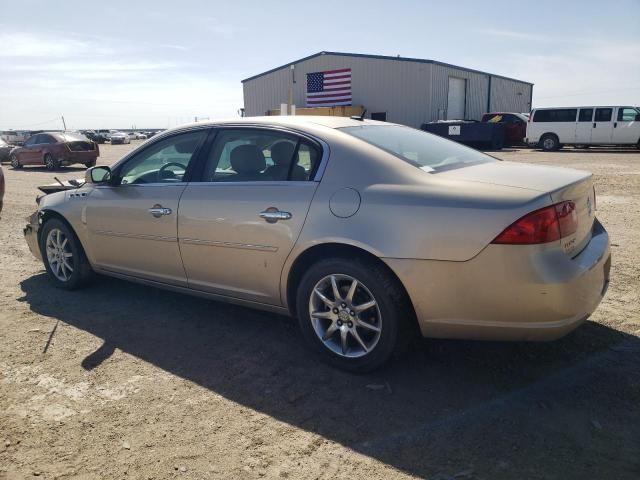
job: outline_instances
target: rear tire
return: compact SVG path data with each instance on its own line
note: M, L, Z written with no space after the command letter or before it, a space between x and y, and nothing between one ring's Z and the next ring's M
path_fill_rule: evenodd
M51 218L44 223L40 236L40 248L45 268L49 278L56 287L67 290L73 290L86 286L90 281L92 274L92 270L82 246L72 229L64 222L56 218Z
M56 159L50 154L45 154L44 159L44 164L49 171L54 171L59 169L60 165L59 161Z
M96 165L96 161L94 159L93 161L87 162L86 161L85 165L87 168L91 168L95 166Z
M557 151L560 147L559 138L554 134L544 134L541 138L539 142L540 148L545 151Z
M324 361L337 368L357 373L369 372L382 366L392 355L400 353L411 338L414 316L407 296L397 280L390 275L383 266L359 259L331 258L314 263L302 277L297 293L297 315L302 333L308 343ZM335 296L334 282L340 295ZM366 304L371 307L362 309Z
M13 169L19 169L23 168L23 166L17 157L17 156L12 154L10 157L10 162Z

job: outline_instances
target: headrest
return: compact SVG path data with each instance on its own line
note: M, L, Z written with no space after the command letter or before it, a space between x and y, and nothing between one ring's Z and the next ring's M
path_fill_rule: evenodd
M271 146L271 157L275 165L288 165L291 161L293 154L294 150L294 146L291 142L281 141Z
M255 145L248 144L235 147L231 152L230 157L231 168L239 174L256 174L262 172L266 167L266 162L263 154L260 148Z

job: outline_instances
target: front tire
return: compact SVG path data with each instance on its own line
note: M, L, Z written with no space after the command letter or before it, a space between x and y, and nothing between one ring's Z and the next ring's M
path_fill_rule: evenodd
M320 261L311 266L302 278L297 293L297 314L302 332L306 340L322 359L335 367L357 373L369 372L382 366L394 353L398 353L405 345L409 335L412 316L408 300L397 280L390 275L383 266L358 259L334 258Z
M54 158L51 154L45 154L44 159L44 164L49 171L54 171L59 169L60 165L59 161Z
M40 248L45 268L50 279L57 288L72 290L83 287L89 282L92 272L91 268L81 244L73 231L63 221L53 218L46 221L42 228L40 239Z
M19 160L16 155L11 155L10 158L10 162L13 169L21 169L23 166Z
M85 165L87 168L91 168L95 166L96 165L96 161L94 159L93 161L87 162L86 161Z

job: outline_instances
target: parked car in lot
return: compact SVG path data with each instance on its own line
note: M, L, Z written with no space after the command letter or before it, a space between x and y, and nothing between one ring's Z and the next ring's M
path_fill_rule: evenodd
M116 144L130 144L130 137L127 133L121 132L110 133L110 138L111 144L115 145Z
M589 106L585 107L557 108L541 108L533 110L527 124L527 133L525 141L533 146L537 146L547 151L559 150L564 145L606 145L619 146L623 145L640 147L640 108L629 106Z
M493 123L504 124L504 143L507 145L520 145L523 143L526 136L526 132L528 117L520 113L501 112L485 113L480 121L487 123Z
M99 155L99 148L96 143L77 133L46 132L37 134L28 138L22 147L18 147L12 150L10 156L10 161L13 168L18 169L28 165L46 166L47 170L55 170L60 167L80 163L89 167L94 166Z
M503 161L433 135L407 127L383 122L335 117L284 117L243 118L229 122L203 122L166 131L130 152L110 168L102 165L87 171L84 184L57 186L58 192L43 196L24 233L32 253L42 259L53 285L70 290L86 284L92 272L296 316L306 340L328 362L351 371L368 371L381 365L417 331L428 337L506 340L546 340L561 337L581 324L596 309L608 286L610 262L608 234L596 218L593 179L589 172Z
M106 143L107 139L105 135L92 130L81 131L82 134L92 141L93 141L99 144L103 144Z
M11 150L15 147L13 146L8 144L7 142L0 138L0 163L2 162L9 161L10 155Z

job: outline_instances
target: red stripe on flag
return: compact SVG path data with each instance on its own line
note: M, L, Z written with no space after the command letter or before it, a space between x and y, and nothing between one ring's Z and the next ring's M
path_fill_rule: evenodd
M335 100L327 99L311 100L310 98L307 102L307 104L311 105L316 104L325 104L335 102L349 102L352 100L351 97L346 97L344 98L336 98Z
M340 69L327 71L323 71L322 73L327 74L337 73L344 72L350 72L351 70L350 68L346 68L344 69Z

